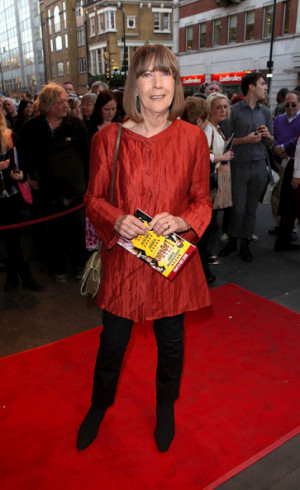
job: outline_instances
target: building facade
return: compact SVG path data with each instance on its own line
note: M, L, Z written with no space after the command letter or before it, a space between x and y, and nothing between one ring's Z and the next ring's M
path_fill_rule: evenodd
M84 3L86 30L86 41L88 53L88 67L90 80L101 79L108 82L110 86L119 85L124 85L124 79L134 53L137 48L148 43L152 44L157 43L163 44L171 49L173 48L173 25L172 10L173 2L162 3L157 0L145 2L139 0L113 1L99 1L89 0Z
M79 0L40 0L40 7L45 61L46 83L53 81L60 84L70 80L73 83L76 93L81 94L87 92L87 73L86 60L85 37L78 39L78 34L84 27L84 18L82 4L83 2Z
M270 85L271 105L274 105L277 91L284 86L291 89L300 84L300 10L297 0L175 0L174 7L174 50L179 60L183 84L197 87L197 82L218 80L234 90L239 89L240 78L248 71L260 71L270 76ZM275 13L274 30L273 23L274 9Z
M19 98L21 92L26 91L30 92L32 96L40 89L45 80L44 63L41 26L38 0L1 0L0 5L0 75L1 91L7 96Z

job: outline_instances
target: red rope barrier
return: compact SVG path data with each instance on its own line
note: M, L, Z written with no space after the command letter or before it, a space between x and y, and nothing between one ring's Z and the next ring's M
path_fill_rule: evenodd
M2 226L0 226L0 231L8 230L11 229L20 228L52 220L66 215L76 211L84 207L83 203L74 207L56 214L33 220L27 221L20 223Z

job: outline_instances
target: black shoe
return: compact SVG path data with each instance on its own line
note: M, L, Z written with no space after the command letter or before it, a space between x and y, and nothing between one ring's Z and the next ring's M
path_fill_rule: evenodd
M214 265L218 265L220 264L220 260L218 259L219 258L213 255L211 255L207 257L207 264L210 266Z
M106 409L97 409L91 406L84 419L80 427L76 444L77 448L82 450L88 447L94 440L97 436L100 425L105 415Z
M221 249L221 250L218 255L220 256L218 257L225 257L229 255L237 250L237 238L231 237L229 237L229 241L225 247Z
M158 404L156 408L157 422L154 434L156 442L158 449L162 452L166 452L169 448L171 444L175 434L174 406L173 402L171 405L163 406Z
M281 244L276 242L274 246L274 250L277 251L293 251L298 250L300 246L296 244L289 243L285 243Z
M28 278L24 280L23 279L22 286L24 289L28 289L32 291L40 292L45 290L45 288L32 277L28 277Z
M241 259L248 263L252 261L253 260L253 256L250 251L249 248L249 240L247 239L242 239L240 249L240 255Z
M274 228L270 229L268 232L269 234L274 236L278 235L279 231L279 227L278 226L274 226Z

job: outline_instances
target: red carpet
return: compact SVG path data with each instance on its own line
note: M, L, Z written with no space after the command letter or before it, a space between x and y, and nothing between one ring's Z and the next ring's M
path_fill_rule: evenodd
M135 327L115 404L107 413L96 441L84 452L76 451L75 444L78 427L89 405L93 369L98 343L99 327L50 345L5 358L0 360L0 395L1 399L0 454L1 490L87 490L194 489L213 488L300 431L299 349L300 315L231 284L212 291L213 308L187 315L185 364L181 395L176 405L176 436L168 453L162 454L157 451L153 435L155 420L155 344L151 325Z

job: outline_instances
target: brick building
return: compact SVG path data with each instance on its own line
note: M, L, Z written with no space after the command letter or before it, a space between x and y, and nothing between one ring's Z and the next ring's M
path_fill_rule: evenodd
M86 40L88 52L88 67L91 78L100 78L108 81L112 86L117 84L118 79L120 79L119 85L124 85L122 79L127 70L135 50L146 43L160 43L170 48L173 47L172 11L173 1L162 3L157 0L145 2L139 0L113 1L106 2L94 0L87 0L84 7L86 23Z
M273 69L269 70L270 51L274 5L274 0L174 0L174 51L178 57L182 76L186 77L183 81L190 85L196 79L195 85L200 81L219 80L230 88L238 89L240 79L246 71L259 70L266 74L272 70L271 100L274 105L277 90L282 87L293 88L300 83L300 12L298 0L277 0L275 11L274 39L272 46L272 53Z

